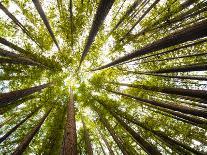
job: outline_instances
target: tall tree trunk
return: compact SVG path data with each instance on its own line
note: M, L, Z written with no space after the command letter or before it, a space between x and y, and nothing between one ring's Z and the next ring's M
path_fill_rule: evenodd
M70 19L71 33L71 48L73 51L73 41L74 43L73 34L74 33L73 26L74 26L73 23L73 11L72 13L73 6L72 8L73 4L72 0L70 0L69 11L70 9Z
M192 97L198 98L207 99L207 91L205 90L200 90L186 89L180 88L164 87L150 86L142 85L132 84L118 83L112 82L112 84L116 84L121 86L125 86L135 88L143 89L147 90L152 91L160 92L168 94L173 94Z
M93 151L90 137L88 130L86 127L85 123L82 117L82 121L84 132L84 138L86 146L86 150L88 155L93 155Z
M171 73L180 72L184 72L199 71L206 71L207 69L207 64L205 63L201 64L194 64L181 66L165 69L158 69L160 70L145 72L148 73Z
M158 74L154 73L149 73L143 72L133 71L123 70L121 71L126 71L126 72L135 74L146 75L155 76L169 78L184 79L196 80L203 81L207 81L207 78L205 77L190 76L183 76L169 75Z
M133 96L131 95L118 92L109 90L108 91L116 94L119 95L125 96L136 100L139 101L143 102L156 106L169 109L176 111L182 112L188 114L194 115L195 116L199 116L205 118L207 118L207 114L206 110L202 110L189 107L181 105L169 103L165 103L152 100L145 99L138 97Z
M109 143L100 130L99 129L99 133L102 139L107 147L108 151L109 149L109 154L111 155L115 155Z
M20 47L12 43L1 37L0 38L0 43L5 45L6 46L7 46L23 54L28 55L29 52L26 51Z
M83 52L81 58L79 67L82 63L87 54L88 53L91 46L100 28L104 21L112 6L115 0L100 0L99 6L98 6L95 17L94 17L92 26L90 30L88 38Z
M25 65L34 66L38 66L41 64L36 63L33 61L26 60L22 59L23 60L19 59L21 60L17 59L12 59L4 58L0 58L0 64L18 64Z
M136 9L139 4L140 4L141 0L136 0L126 11L124 15L123 15L119 21L115 26L110 33L110 34L114 31L122 24L126 17L127 17Z
M39 107L37 108L26 116L25 118L12 128L5 134L0 138L0 143L1 143L7 139L11 134L17 130L19 126L20 126L25 122L31 117L35 114L33 113L35 113L42 107Z
M137 21L136 23L135 21L135 23L130 29L120 40L120 41L124 40L126 36L128 36L131 32L143 19L150 11L150 10L156 6L156 4L161 0L155 0L154 2L143 14Z
M33 41L37 44L35 45L38 45L41 49L42 47L40 45L30 33L26 28L25 26L20 23L22 22L19 22L17 18L9 12L9 11L0 1L0 10L1 8L3 12L4 11L5 14L10 17L15 24L20 27L25 34Z
M120 117L121 117L139 126L148 131L149 131L154 134L158 137L164 140L164 142L168 144L169 147L173 149L176 148L177 150L182 152L183 153L187 151L183 150L184 149L183 148L185 149L191 152L202 155L203 153L196 150L178 141L171 138L164 133L165 132L155 130L147 126L146 124L139 121L137 119L125 112L123 112L117 108L115 108L111 105L108 105L104 103L105 102L98 99L95 100L97 101L116 118L117 118L123 122ZM180 145L182 147L184 147L182 148L180 148ZM123 124L127 125L126 123ZM119 117L117 116L118 114L119 116ZM112 110L113 109L115 110Z
M130 154L125 147L124 147L122 142L118 136L115 132L110 125L102 115L100 111L96 108L96 112L98 113L100 121L109 132L112 137L123 154L124 155L130 155Z
M65 127L64 139L63 144L62 151L62 155L77 155L77 138L76 131L75 114L75 109L74 105L73 92L71 87L70 89L70 99L68 103L67 110L67 117Z
M60 49L54 34L52 30L48 20L43 10L39 1L40 0L32 0L38 12L46 27L49 33L52 38L58 49L59 51Z
M132 53L130 53L126 55L111 62L110 63L95 69L92 70L94 71L99 70L113 66L118 64L140 56L146 54L157 51L163 49L180 44L188 41L192 41L207 36L207 20L204 20L200 22L192 25L188 27L171 34L163 38L153 42L154 43L149 44L142 48Z
M12 154L13 155L18 155L23 154L23 153L28 146L31 141L33 138L38 132L45 120L51 111L52 109L51 107L39 121L37 125L33 127L33 128L26 136L23 140L18 146Z
M14 91L8 93L4 93L0 94L0 107L4 106L12 102L17 101L17 100L29 95L35 93L35 92L39 92L43 89L51 85L51 83L46 83L48 84L45 84L29 88L20 90Z

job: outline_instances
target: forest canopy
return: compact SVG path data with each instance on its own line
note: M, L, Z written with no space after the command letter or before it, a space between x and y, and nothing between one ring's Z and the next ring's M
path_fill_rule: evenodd
M9 154L16 155L24 154L65 155L87 154L108 155L162 155L181 154L198 155L207 154L207 0L64 0L1 0L0 5L0 154L5 155Z

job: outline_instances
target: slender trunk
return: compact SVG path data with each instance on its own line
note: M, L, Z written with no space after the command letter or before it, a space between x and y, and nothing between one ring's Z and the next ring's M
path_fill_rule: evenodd
M124 40L126 36L128 36L131 32L143 19L150 11L150 10L156 6L156 4L161 0L155 0L154 2L143 14L131 28L120 40L120 41Z
M0 107L10 104L12 102L17 101L17 100L29 95L35 93L35 92L39 92L43 89L51 85L51 83L47 83L49 84L45 84L29 88L20 90L14 91L8 93L4 93L0 94Z
M148 86L144 85L128 84L122 83L118 83L112 82L112 84L116 84L121 86L125 86L135 88L143 89L147 90L152 91L160 92L168 94L173 94L192 97L198 98L207 99L207 91L205 90L198 90L188 89L178 88L164 87Z
M88 130L86 127L85 123L82 117L82 121L84 132L84 138L86 146L86 150L88 155L93 155L93 151L90 137Z
M4 58L0 58L0 64L19 64L24 65L35 66L39 66L39 64L34 62L35 61L31 61L22 59L23 60L19 59L12 59Z
M73 7L72 3L73 5L72 0L70 0L69 11L70 9L70 19L71 33L71 48L73 51L73 41L74 43L73 38L73 32L74 34L73 29L73 18L72 5Z
M184 9L197 2L199 0L187 0L181 4L181 8L185 8Z
M39 107L37 108L26 116L25 118L12 128L4 135L0 138L0 143L1 143L7 139L11 134L17 130L19 126L20 126L25 122L31 117L33 116L35 112L36 112L41 108Z
M109 149L109 154L111 155L115 155L109 143L100 130L99 133L102 139L107 147L108 151Z
M132 53L130 53L126 55L111 62L110 63L95 69L93 71L99 70L113 66L118 64L143 55L153 52L163 49L180 44L188 41L192 41L207 36L207 20L203 20L203 21L194 24L188 27L171 34L165 37L153 42L154 43L149 44L142 48Z
M67 116L65 128L64 138L62 151L62 155L77 155L77 138L76 131L75 114L75 109L74 105L73 92L71 87L70 90L70 99L68 103L67 112Z
M184 58L194 57L197 56L195 57L200 56L206 56L207 54L207 53L199 53L197 54L193 54L181 56L176 57L172 57L164 59L156 59L158 60L154 59L156 60L143 61L138 64L153 63L151 62L156 63L157 62L168 61L177 59Z
M112 137L123 154L124 155L130 155L130 154L125 147L124 147L122 142L118 136L112 128L109 123L109 122L106 121L106 120L102 115L98 109L96 109L97 114L98 112L99 118L101 122L106 128L109 132Z
M27 55L29 52L26 51L20 47L19 47L16 45L12 43L1 37L0 38L0 43L5 45L6 46L7 46L23 54Z
M32 0L38 12L46 27L49 33L52 38L58 49L59 51L60 49L54 34L52 30L48 20L45 14L39 1L40 0Z
M101 0L97 9L96 14L94 18L92 26L90 31L89 34L84 50L82 54L80 62L80 67L85 57L89 51L90 48L100 28L104 21L112 6L115 0Z
M122 24L126 17L128 17L136 8L139 4L140 4L141 0L136 0L126 11L126 12L121 18L114 28L112 30L110 33L110 34L114 31Z
M199 71L206 71L207 69L207 64L205 63L201 64L194 64L181 66L165 69L158 69L160 70L145 72L148 73L171 73L180 72L184 72Z
M38 43L26 28L25 26L21 24L15 16L11 14L7 8L0 2L0 10L1 8L3 12L4 11L5 14L10 17L15 24L20 27L25 34L33 41L37 44L35 45L37 45L41 48L40 44Z
M45 112L45 114L39 121L37 125L33 127L33 128L26 136L23 140L18 146L12 154L13 155L18 155L23 154L23 153L28 146L31 141L33 138L38 132L45 120L51 111L52 109L51 107L46 114Z
M207 112L206 110L202 110L189 107L181 105L169 103L165 103L152 100L145 99L138 97L133 96L131 95L118 92L109 90L108 91L116 94L119 95L125 96L136 100L139 101L143 102L156 106L169 109L176 111L182 112L187 114L191 114L191 115L203 117L203 118L207 118Z
M98 138L98 140L99 144L104 155L107 155L106 152L105 152L103 147L102 144Z
M169 78L184 79L196 80L203 81L207 81L207 78L205 77L190 76L179 76L169 75L157 74L141 72L133 71L122 70L122 71L126 71L126 72L135 74L146 75L155 76Z

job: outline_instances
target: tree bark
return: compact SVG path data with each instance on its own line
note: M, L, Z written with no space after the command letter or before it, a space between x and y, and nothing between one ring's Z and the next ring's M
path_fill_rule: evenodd
M20 126L25 122L31 117L33 116L35 112L36 112L42 107L39 107L37 108L26 116L25 118L12 128L4 135L0 138L0 143L1 143L7 139L11 134L17 130L19 126Z
M135 88L143 89L151 91L162 92L162 93L171 94L186 96L198 98L207 99L207 91L205 90L199 90L187 89L179 88L163 87L150 86L142 85L130 84L122 83L118 83L112 82L112 84L116 84L121 86L125 86Z
M17 101L17 100L29 95L35 93L35 92L39 92L43 89L51 85L51 83L46 83L48 84L45 84L29 88L20 90L14 91L8 93L4 93L0 94L0 107L10 104L12 102Z
M192 25L188 27L171 34L163 38L153 42L154 43L149 44L142 48L132 53L130 53L109 63L105 65L92 70L93 71L99 70L113 66L118 64L129 60L140 56L146 54L157 51L163 49L180 44L188 41L192 41L207 36L207 20L204 20L200 22Z
M28 146L31 141L33 138L38 132L45 120L51 111L52 109L51 107L46 114L45 112L45 114L39 121L37 125L33 127L33 128L26 136L23 140L18 146L12 154L13 155L18 155L23 154L23 153Z
M64 139L63 144L62 151L62 155L76 155L78 154L77 149L77 138L76 131L75 114L75 109L74 105L73 92L71 87L70 89L70 99L68 103L67 110L67 117L65 127Z
M89 51L90 48L100 28L104 21L112 6L115 0L101 0L97 9L96 14L94 18L92 26L90 31L89 34L84 50L82 54L79 67L80 67L84 59Z
M49 33L52 38L58 49L59 51L60 49L54 34L52 30L48 20L43 10L39 1L40 0L32 0L38 12L46 27Z
M90 137L88 130L86 127L85 123L82 117L82 121L84 132L84 138L86 146L86 150L88 155L93 155L93 151Z
M125 96L136 100L139 101L143 102L156 106L169 109L176 111L182 112L188 114L194 115L195 116L199 116L205 118L207 118L207 112L206 110L202 110L188 107L186 106L175 104L169 103L165 103L152 100L145 99L138 97L133 96L131 95L118 92L109 90L106 91L108 91L116 94L119 95Z
M4 58L0 58L0 64L18 64L25 65L34 66L38 66L41 64L36 63L33 61L26 60L22 59L23 60L19 59L21 60L17 59L12 59Z
M26 28L25 26L20 23L22 22L19 22L17 18L9 12L9 11L0 1L0 10L1 8L3 12L4 11L5 14L10 17L10 20L11 18L13 22L22 29L22 30L31 40L35 42L35 44L39 46L41 48L40 44L35 40L35 39Z

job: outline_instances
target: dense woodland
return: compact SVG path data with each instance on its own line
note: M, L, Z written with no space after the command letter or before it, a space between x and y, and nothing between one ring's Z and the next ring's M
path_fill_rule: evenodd
M201 0L1 0L0 5L0 155L36 154L51 155L74 155L78 154L99 155L161 155L207 155L207 0Z

